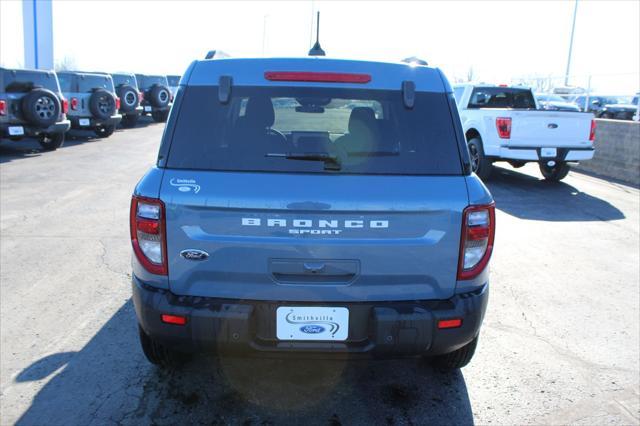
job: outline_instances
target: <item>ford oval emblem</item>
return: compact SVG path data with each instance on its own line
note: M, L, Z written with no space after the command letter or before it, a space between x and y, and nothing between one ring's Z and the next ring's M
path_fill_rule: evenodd
M549 129L554 129L558 128L558 125L555 123L549 123L548 126Z
M325 327L318 325L305 325L301 327L300 326L300 331L307 334L317 334L321 333L325 331Z
M180 252L180 255L187 260L200 261L206 260L209 256L210 255L206 252L202 250L194 249L187 249Z

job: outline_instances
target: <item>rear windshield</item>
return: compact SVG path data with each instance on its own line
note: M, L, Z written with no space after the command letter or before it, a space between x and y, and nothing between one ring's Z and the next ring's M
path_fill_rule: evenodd
M123 85L130 85L134 87L136 87L137 86L135 76L131 75L121 74L112 74L112 76L113 82L116 87Z
M136 75L139 87L146 89L156 84L161 85L168 86L167 79L165 76L150 76Z
M22 71L1 70L0 75L1 79L0 84L2 91L10 93L23 92L27 92L31 90L35 87L41 87L55 92L59 92L58 82L55 74L49 73L30 71Z
M174 87L179 85L179 82L181 77L179 76L167 76L167 78L169 86L170 86Z
M405 109L400 91L272 87L233 87L231 100L226 104L219 102L217 87L190 86L185 89L166 165L170 168L230 171L305 172L360 174L428 175L432 174L459 175L462 171L454 128L446 94L417 92L414 109Z
M497 87L476 87L473 91L467 108L501 108L524 109L536 109L535 102L532 92L528 89L509 88Z
M85 92L90 92L94 90L99 88L107 90L111 92L115 92L113 81L109 76L95 75L83 75L78 78L78 84L79 88L78 92L82 93Z

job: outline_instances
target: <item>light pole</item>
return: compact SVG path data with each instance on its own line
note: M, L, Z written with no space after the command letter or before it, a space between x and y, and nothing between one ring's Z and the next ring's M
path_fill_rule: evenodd
M568 86L569 77L571 61L574 36L576 19L578 4L578 0L575 0L575 4L574 9L572 26L570 40L568 55L567 65L566 69L564 85Z

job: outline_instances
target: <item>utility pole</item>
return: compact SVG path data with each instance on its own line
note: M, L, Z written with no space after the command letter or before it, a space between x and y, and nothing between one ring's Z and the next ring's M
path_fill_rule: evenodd
M576 19L578 4L578 0L575 0L575 4L574 9L572 26L570 40L568 55L567 65L565 74L565 78L564 85L568 87L570 69L572 53L573 44L575 28Z

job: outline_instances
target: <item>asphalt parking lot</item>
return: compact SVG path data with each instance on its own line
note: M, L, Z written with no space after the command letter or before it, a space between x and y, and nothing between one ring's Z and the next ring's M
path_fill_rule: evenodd
M421 360L365 361L272 360L198 357L181 372L165 373L148 364L139 348L130 291L130 244L128 232L128 209L132 187L154 160L164 125L148 124L101 140L79 133L56 152L41 152L35 142L0 145L0 331L0 424L54 425L157 424L410 424L636 424L640 422L639 227L640 191L573 172L562 184L542 182L536 167L499 168L488 185L496 198L498 227L492 267L491 298L477 354L470 366L455 374L439 374Z

